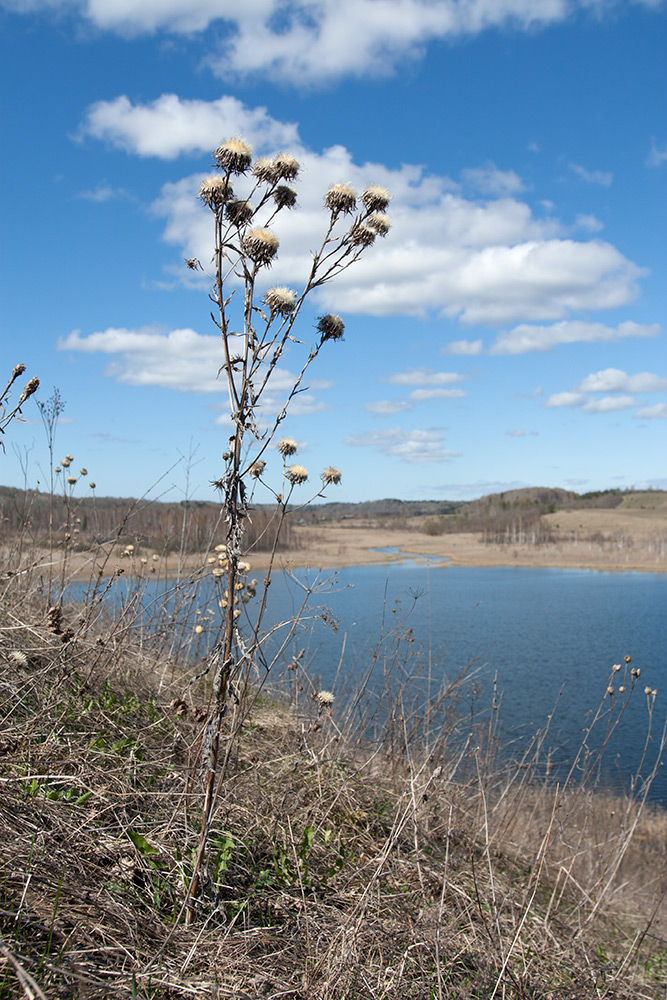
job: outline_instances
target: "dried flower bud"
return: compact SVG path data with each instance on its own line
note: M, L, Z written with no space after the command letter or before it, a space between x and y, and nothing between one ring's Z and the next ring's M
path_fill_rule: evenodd
M71 464L71 460L67 457L66 458L62 460L61 464L63 468L69 468Z
M613 697L614 693L614 689L613 686L609 686L607 689L607 694L611 697Z
M366 225L380 236L382 237L386 236L389 231L391 224L389 217L385 213L376 212L368 217L366 221Z
M185 263L188 268L192 270L198 270L202 269L200 261L196 258L185 258Z
M286 472L287 479L294 485L302 484L308 480L308 471L304 466L294 464Z
M252 478L258 479L262 474L267 463L263 460L258 460L251 464L249 469L249 473Z
M259 265L264 264L268 266L276 254L279 246L279 242L276 236L270 229L264 228L257 228L248 232L243 240L243 249L254 262Z
M262 157L257 159L253 165L252 172L255 177L260 181L265 182L276 182L279 178L275 162L272 157Z
M357 224L350 229L349 235L351 243L356 246L366 247L371 245L374 241L377 233L372 229L365 225Z
M25 364L20 363L15 365L12 371L12 381L13 381L25 372L26 368Z
M85 468L81 468L80 470L80 474L81 476L85 476L88 474L88 470Z
M632 658L630 655L625 655L624 660L626 664L629 664L631 662Z
M74 456L70 455L72 454L67 454L66 457L67 461L71 463L74 459Z
M330 466L325 468L321 475L324 485L332 484L337 485L341 482L342 475L340 471L334 467Z
M216 174L205 177L200 186L199 198L214 211L222 206L225 202L233 197L233 190L227 178Z
M362 194L361 199L365 207L372 212L384 212L388 205L391 198L390 192L385 188L379 185L371 184L366 188Z
M300 165L298 161L293 155L282 152L276 154L273 160L275 170L279 179L291 181L295 179L299 173Z
M356 207L356 193L350 185L345 183L339 183L331 186L328 190L325 196L324 201L325 206L335 215L342 213L348 214L354 211Z
M67 476L67 483L70 485L75 485L77 481L77 477L73 476L69 476L68 478Z
M285 208L291 208L295 205L297 198L297 192L292 188L286 185L279 185L273 193L273 198L276 204L279 209Z
M96 487L96 483L94 482L89 482L89 486L91 489L95 489Z
M252 160L252 149L248 142L242 138L237 136L225 141L215 150L214 157L217 164L220 168L235 174L242 174L248 169Z
M297 442L291 438L282 438L277 445L277 449L283 457L288 457L296 453L297 449Z
M264 296L264 300L272 313L279 314L285 316L290 314L294 309L296 302L296 292L284 286L280 286L268 289Z
M336 341L342 339L345 325L341 318L334 314L328 314L318 318L317 329L321 333L322 342L330 340Z
M621 670L622 669L622 665L620 664L614 664L612 669L613 669L614 672L617 672Z
M33 377L27 382L19 399L19 405L20 405L37 391L40 383L39 378Z
M225 214L227 219L232 223L238 226L245 224L252 218L253 213L253 209L250 203L245 200L232 200L227 203L225 207Z
M645 695L650 696L652 692L652 690L650 686L646 686L644 690Z
M60 473L62 470L60 466L56 466L54 471L55 471L56 474Z
M626 689L625 686L626 685L620 685L618 691L619 689L619 694L624 694Z

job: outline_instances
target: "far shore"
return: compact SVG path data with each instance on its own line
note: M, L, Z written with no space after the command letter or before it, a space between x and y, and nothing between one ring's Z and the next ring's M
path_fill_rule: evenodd
M275 555L274 569L294 569L307 568L324 571L359 565L384 564L416 557L428 560L433 567L486 567L501 566L592 570L612 572L667 573L667 518L660 512L650 516L610 511L572 511L548 515L561 540L549 544L513 543L502 544L485 542L479 533L455 533L431 536L409 528L393 529L363 522L331 523L315 526L296 526L291 529L297 545L290 551L280 551ZM128 575L158 575L168 578L199 572L211 572L217 563L216 553L189 553L180 560L177 552L164 556L153 550L138 547L129 555L122 555L122 547L108 552L75 552L70 555L66 572L68 577L109 576L121 570ZM270 562L270 553L249 551L244 557L250 565L249 576L265 572ZM42 552L39 565L48 564L48 553Z

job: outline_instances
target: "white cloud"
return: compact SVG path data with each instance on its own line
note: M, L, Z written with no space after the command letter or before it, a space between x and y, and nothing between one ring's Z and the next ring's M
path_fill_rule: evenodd
M297 285L304 281L310 261L309 249L318 245L323 233L322 194L332 184L343 180L362 190L370 182L380 183L393 192L391 233L386 241L378 240L359 263L317 292L318 303L326 309L376 315L437 313L469 323L497 325L509 322L559 320L578 310L614 308L629 302L637 293L637 280L644 272L607 242L560 239L561 225L556 219L535 219L528 204L510 196L476 202L455 192L450 178L426 174L422 167L407 164L393 170L379 163L355 164L348 149L336 145L318 153L302 148L296 126L271 119L263 108L249 109L232 97L213 102L187 102L168 94L147 105L132 105L126 97L96 104L89 111L82 134L94 135L130 152L167 158L209 148L227 134L246 133L260 152L286 146L298 155L303 167L298 187L298 210L282 214L277 223L282 248L271 272L271 282ZM211 259L211 228L207 210L197 201L201 173L165 185L152 210L165 220L164 239L178 246L183 257L199 257L205 265Z
M646 372L630 375L620 369L609 368L588 375L575 387L579 392L602 393L638 393L657 392L667 389L667 378Z
M505 435L512 437L517 438L526 437L526 432L522 429L510 429L505 431Z
M667 142L662 147L658 146L654 138L651 138L651 149L646 161L647 166L661 166L662 164L667 162Z
M58 349L110 355L116 358L106 369L105 374L124 384L139 387L156 386L187 393L228 395L225 377L215 377L223 361L220 337L210 335L201 335L191 329L172 330L166 333L151 327L137 329L111 328L84 336L77 330L58 341ZM262 412L276 413L283 405L297 377L286 369L275 368L267 392L261 396ZM320 401L309 391L295 397L289 411L295 415L312 413L326 408L326 404ZM332 383L322 380L310 383L310 390L328 389ZM217 422L225 422L229 418L223 414Z
M637 405L637 400L631 396L607 396L599 399L589 399L584 403L582 408L585 412L594 413L606 413L631 408Z
M505 171L500 170L494 163L490 162L476 168L466 168L461 171L461 178L466 184L484 194L496 196L510 195L520 193L524 188L522 180L513 170Z
M297 126L290 123L282 123L271 117L265 107L249 108L234 97L224 96L214 101L190 100L182 99L174 94L164 94L155 100L144 105L134 104L124 95L109 101L100 101L89 106L77 134L79 139L89 136L107 142L111 145L142 157L151 156L167 159L188 155L209 153L217 142L230 135L241 134L260 149L271 149L288 146L292 149L300 146Z
M449 385L463 380L464 376L458 373L444 372L437 372L432 369L424 367L420 368L408 367L405 371L394 373L384 376L382 380L393 384L407 386L438 386Z
M134 200L133 196L123 188L114 188L107 184L102 182L95 189L81 191L77 197L97 203L103 203L114 200Z
M611 186L613 179L613 173L597 170L591 171L581 165L574 163L570 163L569 166L571 170L588 183L597 184L603 186Z
M577 228L583 229L589 232L599 232L604 228L604 224L593 215L591 214L580 214L576 216L575 224Z
M583 405L586 400L585 394L567 391L551 395L546 401L544 405L549 408L576 407Z
M442 432L434 430L418 430L406 431L399 428L375 430L349 436L346 443L358 447L370 447L390 457L397 458L410 464L419 464L431 462L444 462L461 455L458 451L445 450L443 446L444 440Z
M511 330L499 334L490 349L490 354L519 354L536 351L549 351L559 345L580 342L609 342L631 337L645 338L658 336L661 332L659 324L643 325L629 321L622 323L614 328L603 324L575 320L573 321L562 321L549 326L538 326L522 324Z
M300 85L336 79L345 76L385 75L407 58L420 58L428 42L474 35L493 28L531 30L566 20L575 7L590 8L590 0L399 0L250 0L240 3L229 0L83 0L0 0L0 6L22 13L39 10L70 11L99 28L127 37L161 31L189 35L207 30L210 67L220 76L236 75L251 78L263 74Z
M407 399L399 399L393 400L381 400L365 404L365 409L372 414L377 416L392 415L395 413L408 411L413 408Z
M409 396L410 400L417 402L427 401L433 399L457 399L466 397L467 393L463 390L459 389L427 388L420 388L412 391Z
M634 418L641 419L667 419L667 403L661 403L638 410L633 416Z
M467 340L460 340L451 342L441 349L440 354L449 354L467 356L477 355L483 353L483 343L481 338L473 341Z

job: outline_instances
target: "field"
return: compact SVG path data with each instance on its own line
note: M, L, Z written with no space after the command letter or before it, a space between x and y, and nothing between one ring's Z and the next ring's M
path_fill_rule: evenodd
M664 738L661 692L646 694L631 661L620 664L607 681L625 694L611 701L603 684L592 724L613 732L627 698L648 698L647 764L631 798L616 798L597 783L599 761L583 744L569 779L559 787L541 779L545 729L519 758L498 754L496 703L470 733L466 702L474 677L465 671L433 692L427 713L410 696L415 637L405 622L393 621L379 653L385 662L385 687L371 696L361 678L353 702L345 704L320 691L289 645L269 671L253 666L240 673L221 729L221 763L203 863L192 895L201 830L204 762L212 713L210 672L193 655L192 609L208 614L198 595L199 582L218 565L215 534L203 551L193 526L191 548L155 547L131 519L96 545L72 539L73 525L93 516L80 507L70 509L70 539L50 548L34 523L5 534L0 576L0 671L2 683L0 997L297 998L304 1000L461 998L465 1000L663 1000L667 986L667 814L645 802ZM612 509L563 509L540 515L552 542L511 541L517 520L502 525L510 541L484 541L484 531L424 531L432 512L395 522L349 518L291 526L291 549L279 552L277 564L333 566L395 556L368 550L387 545L467 565L574 565L664 572L665 507L636 496ZM156 609L153 629L139 629L135 599L151 570L175 581L181 598L166 618ZM86 601L73 606L56 598L60 582L87 575L91 585ZM130 589L123 607L112 616L102 599L121 569ZM257 551L240 592L251 614L258 600L249 577L269 559Z

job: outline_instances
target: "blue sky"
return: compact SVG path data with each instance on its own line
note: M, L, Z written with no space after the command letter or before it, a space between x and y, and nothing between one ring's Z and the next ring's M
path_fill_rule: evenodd
M666 488L667 371L665 341L667 122L666 4L649 0L245 0L0 0L0 74L6 99L3 110L2 359L7 372L19 361L40 378L42 401L57 386L67 404L57 437L57 458L72 453L103 495L183 494L188 471L190 495L212 499L227 435L224 385L215 381L222 354L209 316L208 287L182 264L185 257L211 258L210 218L196 196L218 142L235 134L248 138L258 156L285 149L302 162L298 206L280 226L281 249L269 281L297 288L325 221L321 200L330 183L381 184L392 190L392 230L359 263L323 290L301 319L300 336L309 344L318 314L334 310L346 320L346 339L323 350L283 431L296 438L315 490L320 470L333 463L344 476L327 498L351 501L384 497L465 499L518 486L549 485L578 490L652 485ZM12 424L0 462L0 483L47 482L45 438L35 406L28 404L23 425ZM302 358L297 345L284 357L269 408L279 402Z

